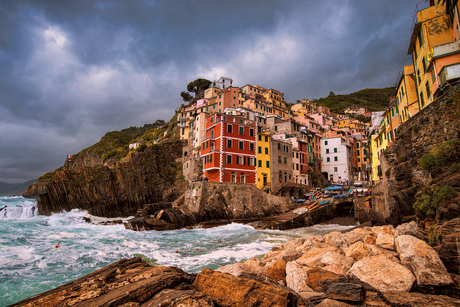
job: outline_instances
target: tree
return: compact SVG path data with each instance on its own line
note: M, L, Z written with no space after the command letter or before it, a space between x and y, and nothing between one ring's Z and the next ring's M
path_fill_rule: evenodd
M204 91L209 87L212 82L206 79L199 78L191 82L187 85L187 91L195 94L195 98L203 98L204 96Z
M329 97L335 96L335 94L332 90L329 94Z
M188 93L189 92L183 91L180 94L180 95L185 102L188 102L193 99L193 96Z

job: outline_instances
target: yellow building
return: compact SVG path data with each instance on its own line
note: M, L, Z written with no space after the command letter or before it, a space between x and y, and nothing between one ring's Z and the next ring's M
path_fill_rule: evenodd
M257 163L256 167L257 171L257 175L256 184L257 188L262 189L266 188L267 191L270 191L271 177L271 170L270 145L270 139L271 137L269 129L260 127L258 127L257 142L256 144L257 148Z
M446 10L446 1L430 1L430 7L417 12L417 20L414 25L408 50L408 54L412 55L418 100L420 110L433 101L433 92L431 84L434 83L428 69L432 55L430 52L434 46L450 42L454 40L450 19L449 15Z
M414 116L419 110L417 100L417 95L415 82L414 69L414 65L408 65L404 66L403 70L398 82L396 93L397 106L399 110L400 119L402 123L406 121L410 118Z
M286 104L284 100L284 93L282 93L278 91L273 89L268 89L270 90L267 90L262 94L268 103L275 107L275 106L283 108L287 107L286 106Z

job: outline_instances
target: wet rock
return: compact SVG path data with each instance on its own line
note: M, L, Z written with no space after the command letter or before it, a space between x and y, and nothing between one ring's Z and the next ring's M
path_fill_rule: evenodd
M431 295L419 293L411 292L400 292L390 291L388 292L382 293L385 299L393 306L399 306L424 307L428 306L433 307L456 307L460 306L460 300L446 296L442 295Z
M285 289L253 280L245 278L239 278L231 275L218 272L214 272L208 269L203 269L201 273L196 278L193 284L194 288L206 295L218 304L222 306L297 306L298 300L297 296Z
M337 274L318 268L310 268L304 271L307 277L306 283L309 287L316 291L326 291L331 284L338 283L344 283L348 282L348 278L344 275Z
M278 281L283 281L284 285L285 284L286 280L286 262L280 259L279 259L267 267L268 274L273 280Z
M328 299L325 299L315 306L324 307L350 307L354 306L343 302L342 302L327 298Z
M125 304L125 306L147 302L158 293L163 290L176 288L191 289L191 285L194 280L194 276L190 275L175 267L150 266L139 258L133 258L131 259L123 259L104 268L89 274L69 283L19 302L12 306L86 306L84 307L109 305L116 306Z
M403 235L396 238L396 243L398 252L400 255L401 263L412 270L417 279L417 284L420 286L443 286L452 284L452 280L444 265L435 250L425 242L409 235Z
M361 285L350 283L334 283L327 289L326 293L328 297L333 299L342 301L361 302L364 300L365 294L364 287Z
M416 279L410 270L405 267L390 260L384 255L379 255L377 256L372 256L366 257L355 263L349 271L347 275L351 278L356 279L364 283L381 292L390 291L409 291Z

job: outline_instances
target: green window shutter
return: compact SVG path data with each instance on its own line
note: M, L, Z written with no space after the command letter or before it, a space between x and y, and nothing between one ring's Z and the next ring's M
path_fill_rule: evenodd
M269 161L266 161L266 167L269 168L270 166L270 165Z
M269 148L265 147L265 154L268 154L268 149Z
M258 160L258 167L262 167L262 161L260 160Z

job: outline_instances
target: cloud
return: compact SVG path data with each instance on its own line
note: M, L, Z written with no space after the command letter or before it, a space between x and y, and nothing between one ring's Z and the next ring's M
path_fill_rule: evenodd
M231 77L236 85L255 84L283 91L287 101L325 96L330 92L349 93L363 88L392 86L406 55L410 24L416 1L365 2L356 0L336 1L281 1L269 0L220 2L216 1L75 1L19 0L4 2L0 8L0 95L0 181L17 182L29 180L62 165L66 155L76 153L98 141L106 132L151 123L158 119L169 120L182 102L179 94L189 82L197 78L217 79L222 76Z

